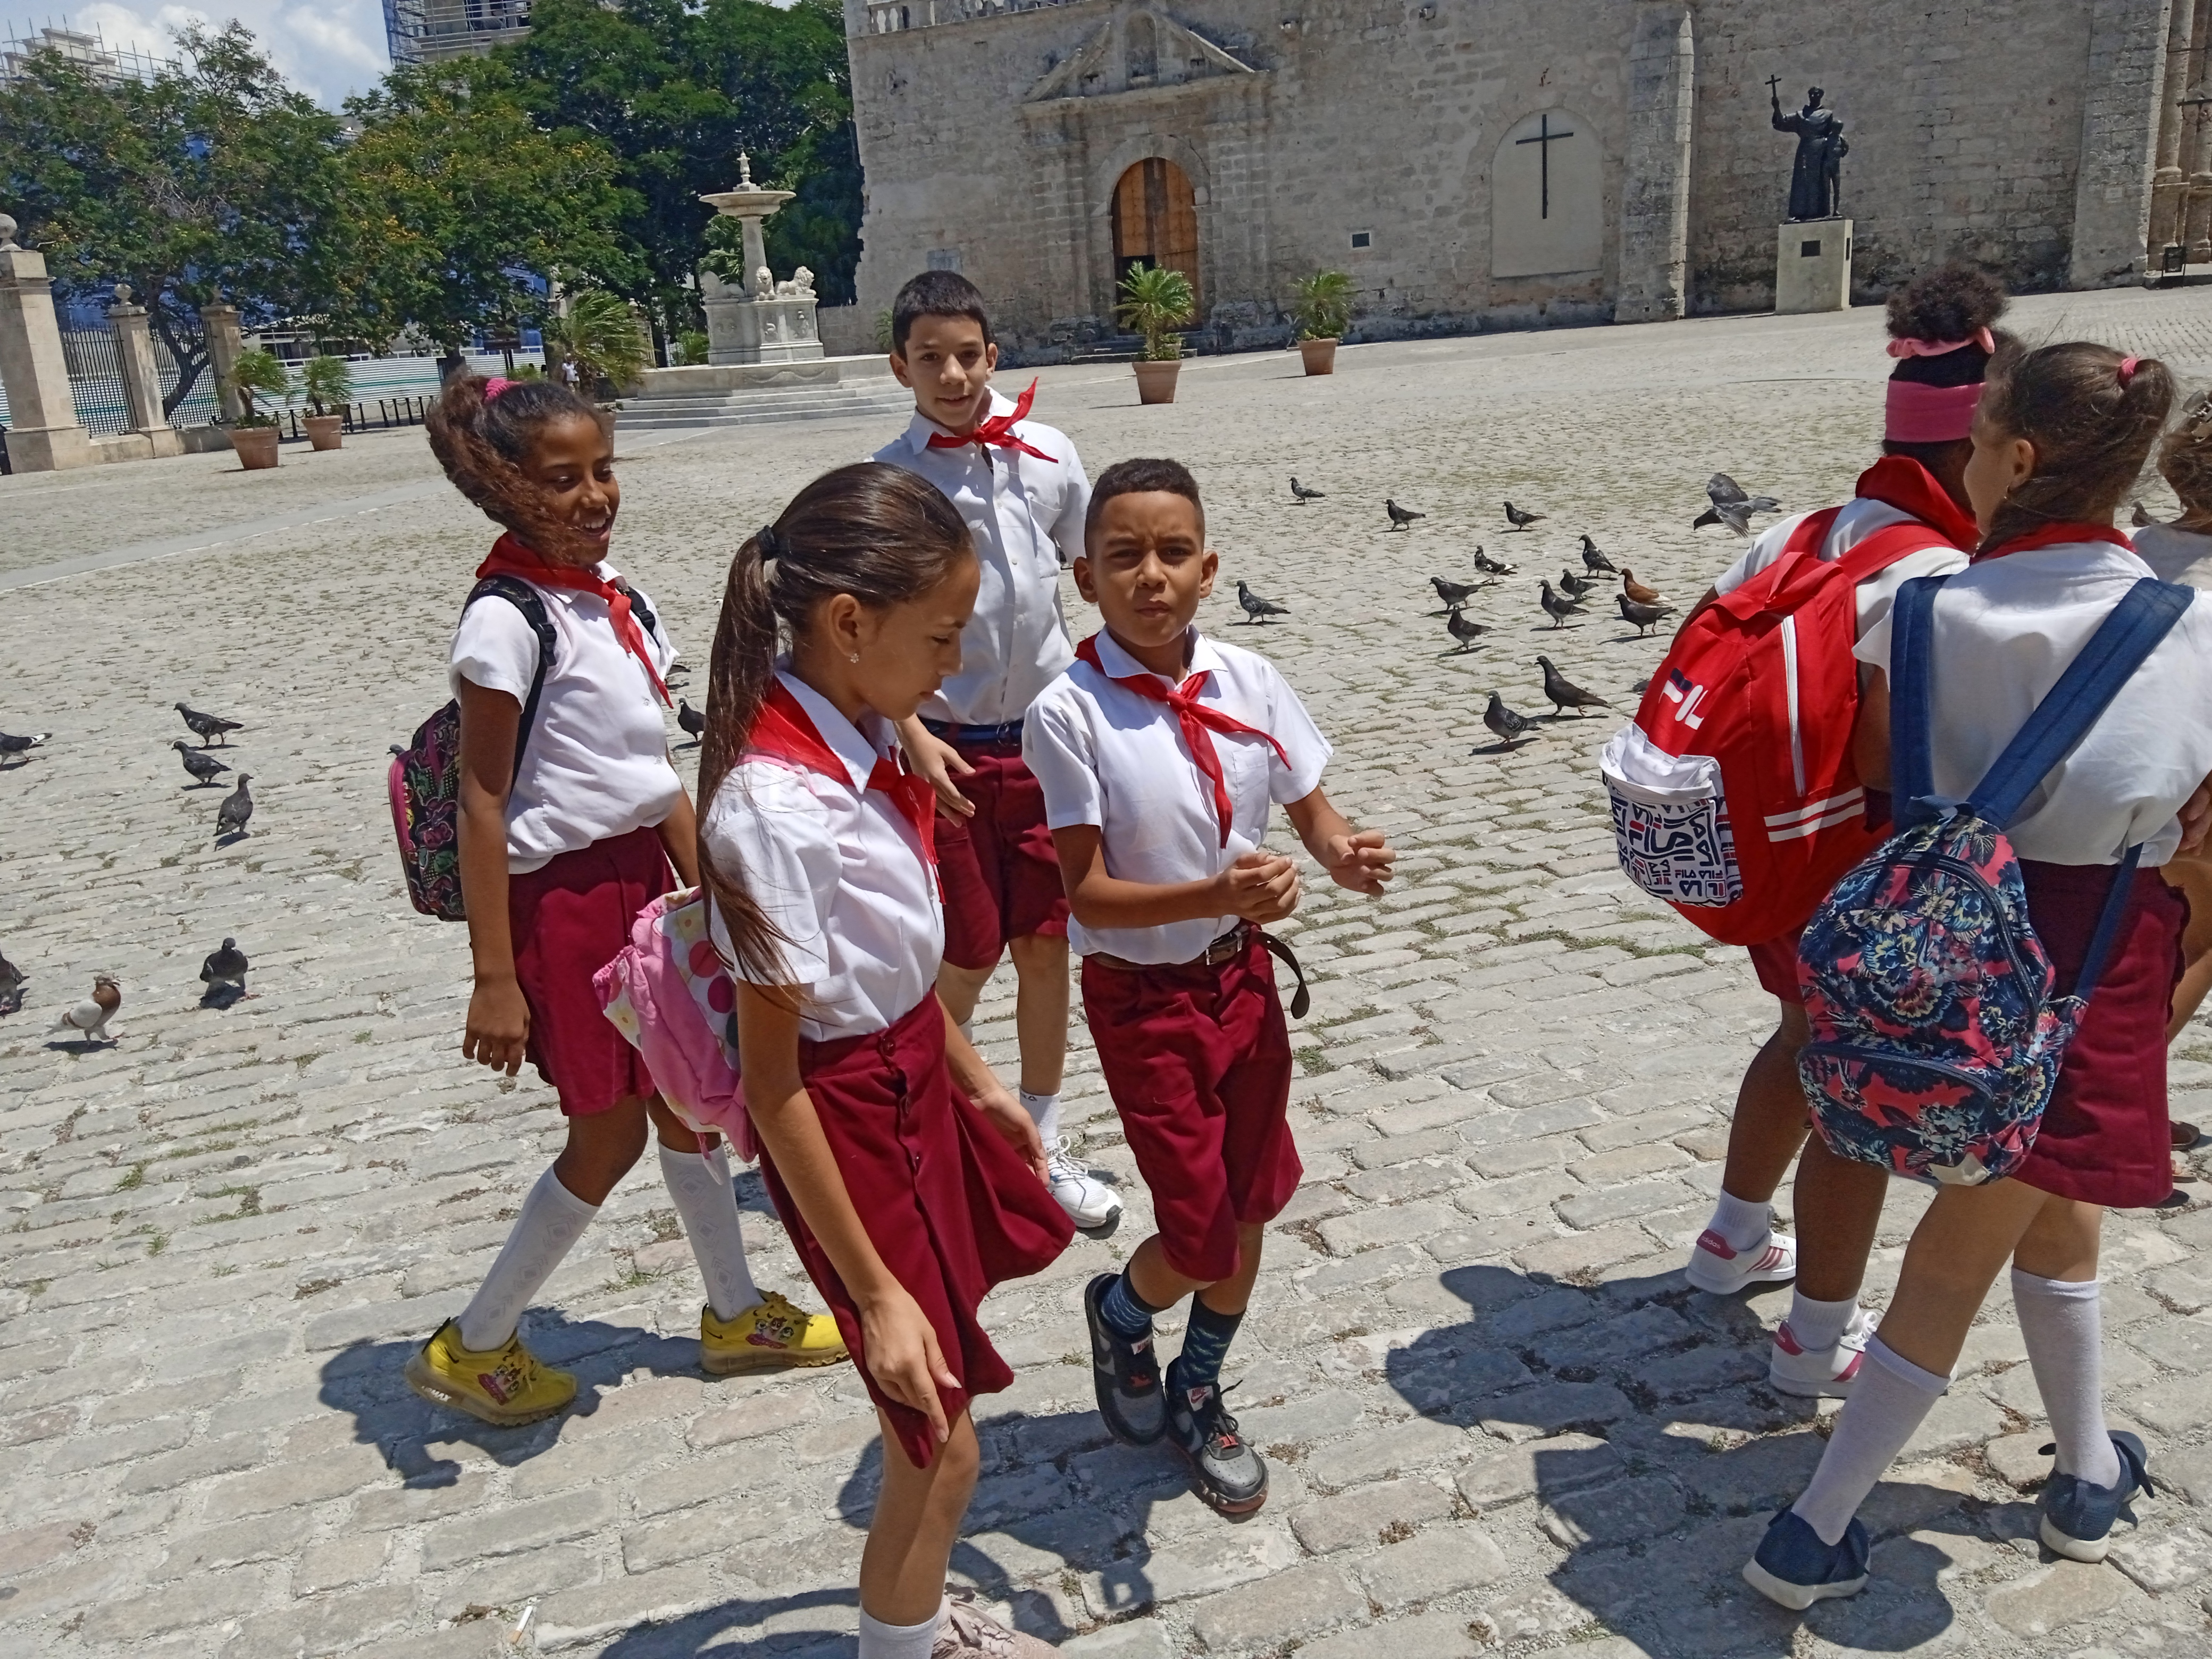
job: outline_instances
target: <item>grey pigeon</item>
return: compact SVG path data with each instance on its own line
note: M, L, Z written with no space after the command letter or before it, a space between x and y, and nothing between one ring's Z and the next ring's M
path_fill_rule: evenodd
M1674 606L1668 605L1643 605L1629 599L1626 593L1615 595L1622 616L1626 621L1638 627L1640 635L1647 634L1659 622L1674 612Z
M252 775L239 773L237 790L224 799L219 809L216 834L216 841L234 833L243 834L255 806L247 788Z
M1473 649L1481 635L1492 630L1486 625L1477 623L1468 617L1463 611L1455 608L1449 612L1446 620L1448 631L1460 642L1460 653Z
M705 726L704 714L692 708L686 699L680 697L677 718L678 726L696 742L702 739Z
M1579 575L1569 569L1564 568L1559 589L1569 598L1578 602L1583 602L1597 586L1594 579Z
M2154 520L2139 499L2131 502L2130 525L2134 527L2144 527L2153 523Z
M1587 533L1582 535L1582 556L1588 572L1594 575L1601 572L1618 574L1615 568Z
M1546 520L1548 515L1517 508L1510 500L1504 502L1504 511L1514 531L1525 531L1534 523Z
M1440 600L1447 608L1455 609L1462 605L1480 589L1483 584L1461 584L1432 576L1430 580Z
M1554 629L1563 626L1567 617L1577 613L1580 607L1571 599L1556 593L1548 580L1540 582L1540 604L1546 613L1553 617Z
M106 1025L119 1006L121 997L118 981L105 973L96 975L91 997L71 1006L60 1015L54 1030L71 1030L94 1042L110 1040Z
M1238 602L1247 615L1248 623L1265 623L1273 617L1291 615L1285 607L1261 597L1252 592L1245 582L1240 580L1237 585Z
M0 759L26 757L29 750L44 745L52 735L49 732L25 735L15 735L0 732Z
M251 963L244 953L237 949L234 938L225 937L219 950L204 958L199 979L209 988L203 998L203 1003L217 1003L226 1006L245 995L246 975Z
M3 956L0 956L0 1015L19 1012L23 1003L23 988L27 976Z
M1579 718L1583 708L1589 707L1611 708L1607 701L1571 684L1561 676L1548 656L1539 655L1535 659L1542 671L1544 694L1554 704L1555 714L1568 708L1574 708Z
M1393 531L1407 529L1413 521L1425 518L1426 514L1401 507L1391 499L1386 498L1386 512L1391 522Z
M1472 561L1477 569L1489 574L1503 576L1517 574L1517 567L1489 557L1479 544L1474 550Z
M1692 529L1717 523L1724 524L1741 538L1752 534L1749 520L1753 515L1779 511L1781 502L1769 495L1750 496L1727 474L1716 472L1707 482L1710 508L1693 520Z
M227 732L242 728L242 723L193 709L180 702L173 705L190 729L202 739L202 747L218 740L227 746Z
M1518 739L1534 730L1533 722L1527 717L1504 705L1494 689L1490 694L1488 705L1483 717L1486 726L1500 738L1507 748L1512 748Z
M195 781L195 787L213 784L221 775L232 769L180 739L173 741L172 747L179 752L185 769Z
M1325 498L1325 492L1302 486L1297 479L1293 475L1290 479L1290 489L1295 504L1304 504L1311 501Z

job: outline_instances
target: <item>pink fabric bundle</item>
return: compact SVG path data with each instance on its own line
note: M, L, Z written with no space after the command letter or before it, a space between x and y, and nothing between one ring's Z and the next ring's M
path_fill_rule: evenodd
M594 986L606 1017L637 1050L664 1101L692 1130L724 1133L742 1161L757 1160L760 1149L746 1112L732 1024L735 1004L735 985L709 938L708 900L698 889L664 895L647 904L632 924L631 943L594 975Z

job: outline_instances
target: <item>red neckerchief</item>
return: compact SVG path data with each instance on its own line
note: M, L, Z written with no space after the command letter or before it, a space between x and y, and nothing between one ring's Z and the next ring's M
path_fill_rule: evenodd
M1228 795L1224 771L1209 732L1261 737L1271 745L1287 769L1291 763L1279 744L1267 732L1240 721L1198 699L1211 678L1212 671L1201 671L1190 676L1177 688L1169 688L1150 672L1122 678L1105 674L1093 635L1078 646L1076 655L1113 682L1146 700L1164 705L1175 713L1193 760L1210 782L1220 830L1222 847L1226 847L1234 812Z
M642 631L632 617L629 598L624 591L605 581L588 568L552 565L511 532L501 537L476 573L478 580L497 574L515 576L540 586L596 595L607 604L611 625L623 647L639 660L664 705L674 706L647 648Z
M2133 544L2124 533L2109 525L2061 521L2050 524L1975 555L1974 562L1978 563L2057 544L2102 541L2133 552Z
M828 744L808 713L779 678L775 679L749 736L744 752L763 754L831 777L850 787L851 774L846 761ZM934 845L935 793L929 783L916 775L902 771L887 757L878 757L865 788L886 794L918 836L929 864L937 862Z
M1029 416L1038 387L1035 379L1019 398L1011 413L988 417L964 434L936 433L928 437L927 447L932 449L959 448L969 444L1015 450L1051 463L1056 459L1036 448L1014 434L1013 428Z
M1885 456L1860 475L1854 491L1857 498L1878 500L1911 515L1962 550L1971 550L1979 540L1979 531L1971 514L1962 509L1919 461L1905 456Z

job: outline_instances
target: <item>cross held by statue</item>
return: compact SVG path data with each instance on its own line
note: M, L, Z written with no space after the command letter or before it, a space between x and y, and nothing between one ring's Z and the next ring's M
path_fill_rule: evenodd
M1548 143L1575 136L1571 129L1553 134L1548 129L1548 113L1540 115L1539 134L1515 141L1517 145L1537 144L1540 148L1540 217L1548 219Z
M1778 90L1779 78L1778 75L1770 76L1767 83L1769 85L1771 98L1778 104Z

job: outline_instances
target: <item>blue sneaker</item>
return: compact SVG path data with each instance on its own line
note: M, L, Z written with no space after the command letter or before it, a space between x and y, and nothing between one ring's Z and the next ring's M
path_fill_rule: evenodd
M2147 1473L2147 1451L2140 1437L2129 1431L2112 1431L2110 1437L2121 1464L2121 1476L2115 1486L2099 1486L2070 1474L2053 1471L2038 1502L2042 1512L2038 1532L2044 1544L2063 1557L2089 1564L2106 1559L2112 1523L2137 1491L2155 1496L2155 1489ZM2040 1449L2046 1455L2055 1452L2055 1444Z
M1869 1538L1861 1521L1851 1519L1842 1539L1833 1546L1824 1543L1812 1526L1787 1508L1774 1516L1754 1556L1741 1571L1745 1581L1771 1600L1792 1611L1804 1611L1819 1600L1854 1595L1867 1584Z

